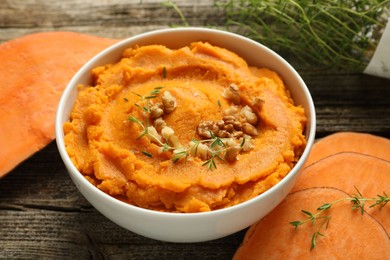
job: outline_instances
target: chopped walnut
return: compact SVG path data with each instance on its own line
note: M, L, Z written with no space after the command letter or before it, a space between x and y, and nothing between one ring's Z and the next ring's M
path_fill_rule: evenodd
M237 139L243 136L245 134L241 131L236 131L232 133L231 137L237 138Z
M230 133L232 133L235 129L234 130L234 126L231 122L230 124L226 124L224 127L224 131L225 130Z
M261 108L264 102L264 100L258 97L254 97L252 100L251 105L254 107Z
M259 134L255 126L257 124L258 118L257 116L249 106L245 106L241 108L237 106L232 106L225 111L222 119L215 122L211 120L204 121L200 123L197 129L198 135L205 138L211 138L210 132L216 136L222 138L228 138L232 137L238 139L245 134L255 136ZM228 113L225 112L228 111Z
M174 135L170 137L169 142L171 145L172 146L175 148L180 148L181 146L178 136Z
M243 151L246 152L253 149L254 147L254 142L250 135L246 135L242 137L239 140L240 143Z
M198 125L197 132L198 135L205 138L210 138L212 137L211 133L215 135L218 133L219 129L217 125L212 120L208 120L202 122Z
M240 153L241 149L241 147L239 146L235 146L231 147L228 147L226 151L225 158L227 161L232 162L236 160L239 153Z
M155 119L154 122L154 126L158 132L161 132L162 130L166 125L166 123L164 119L160 117L159 117Z
M258 132L255 126L254 126L249 123L244 123L242 127L242 131L246 134L253 136L257 136L258 134Z
M229 116L224 116L223 119L225 125L228 124L233 124L236 120L235 116L231 116L233 115Z
M162 128L161 133L162 137L167 141L171 140L170 139L174 134L174 130L171 128L167 126L166 126Z
M219 130L216 135L217 136L221 138L227 138L231 137L231 133L227 132L229 131L223 130Z
M224 90L224 91L222 94L223 97L231 101L233 104L238 105L241 103L241 98L239 93L239 89L236 84L232 83Z
M161 139L161 137L159 133L157 131L154 126L151 126L147 127L147 129L148 133L150 133L150 137L149 135L146 136L150 139L150 141L154 143L159 143L157 142L162 140ZM158 141L157 140L155 139L158 139Z
M239 110L237 106L232 106L228 107L224 112L224 115L228 116L237 115Z
M162 137L165 139L167 143L169 143L172 147L177 148L181 147L181 145L178 137L174 134L174 130L171 128L166 126L162 128L161 133Z
M238 121L234 121L236 122L233 122L234 129L237 131L240 131L242 128L242 123Z
M225 144L227 147L227 149L225 155L225 159L230 162L232 162L236 160L237 158L237 156L240 152L242 148L241 148L239 144L237 144L234 140L230 138L225 143Z
M162 97L162 101L164 108L164 112L168 114L172 112L176 107L176 100L174 96L168 91L164 91Z
M164 111L163 108L163 104L161 103L157 103L153 105L152 105L150 109L150 114L151 118L157 118L163 115Z
M223 129L225 125L224 121L222 120L218 120L216 123L216 124L219 129Z
M225 140L224 141L225 146L229 147L234 146L238 145L237 144L236 142L233 138L229 138Z
M246 105L241 109L240 113L245 120L247 122L253 125L255 125L256 124L258 119L257 116L250 107Z

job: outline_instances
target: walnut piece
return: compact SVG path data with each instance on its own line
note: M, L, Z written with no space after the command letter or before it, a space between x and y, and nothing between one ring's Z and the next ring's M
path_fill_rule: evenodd
M213 133L215 135L218 133L219 129L215 122L211 120L206 120L208 121L203 121L198 125L197 130L197 134L202 137L205 138L211 138Z
M242 129L244 133L252 136L256 136L258 135L258 131L257 131L256 127L248 123L244 123L242 127Z
M245 119L245 121L253 125L255 125L256 124L258 119L257 116L250 107L246 105L246 106L243 107L240 112L241 116Z
M158 132L161 132L162 130L166 125L166 123L164 119L160 117L159 117L155 119L154 122L154 126Z
M233 104L238 105L241 103L241 98L239 93L239 89L236 84L232 83L223 91L222 96L232 102Z
M162 97L162 101L164 109L164 112L168 114L172 112L176 107L176 100L174 96L168 91L164 91Z
M163 108L164 108L162 103L156 103L150 107L150 117L153 118L157 118L163 115L164 111Z

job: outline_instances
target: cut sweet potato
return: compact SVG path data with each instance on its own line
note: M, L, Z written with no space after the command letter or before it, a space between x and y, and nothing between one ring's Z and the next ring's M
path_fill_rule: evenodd
M66 32L47 32L29 35L6 42L0 45L0 76L1 80L0 95L0 120L1 124L0 133L0 177L12 169L21 162L45 146L54 139L54 126L56 109L63 90L76 71L87 61L103 49L116 42L117 40L92 36L78 33Z
M354 152L361 153L374 156L386 160L390 160L390 140L382 137L370 134L365 133L349 132L337 132L339 133L332 134L319 140L314 144L307 160L304 166L307 166L321 159L333 154L341 152Z
M293 189L293 191L301 190L314 187L332 187L340 189L350 194L357 194L356 187L363 196L368 198L377 197L377 195L383 195L383 191L390 196L390 161L388 161L371 156L357 153L347 152L332 155L320 160L305 168ZM367 202L366 210L381 223L390 235L390 206L385 206L379 212L379 207L369 208L371 203Z
M324 236L319 235L316 240L317 246L314 250L310 250L311 246L311 239L318 226L307 223L295 229L289 222L306 218L307 216L299 210L303 209L314 213L319 206L349 196L345 192L332 188L311 188L289 194L283 202L269 214L248 230L242 244L234 256L234 260L267 259L390 259L390 238L379 222L368 214L363 215L351 209L351 202L345 201L335 204L325 213L331 215L328 227L323 226L320 231Z

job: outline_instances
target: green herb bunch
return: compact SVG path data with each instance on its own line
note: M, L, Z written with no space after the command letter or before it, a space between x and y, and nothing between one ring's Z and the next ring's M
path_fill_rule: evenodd
M390 0L270 0L215 0L216 12L223 12L226 20L223 22L227 30L246 36L269 47L281 55L298 68L315 67L322 69L330 69L357 72L362 72L369 62L373 55L390 15ZM182 11L172 0L168 0L164 4L177 12L185 27L190 25ZM220 24L208 24L212 27L220 27Z
M218 8L223 8L227 19L226 24L228 30L244 35L269 47L282 55L292 63L297 60L300 65L307 65L325 68L330 68L361 72L367 65L379 41L382 31L386 24L390 8L390 0L291 0L221 0L217 2Z

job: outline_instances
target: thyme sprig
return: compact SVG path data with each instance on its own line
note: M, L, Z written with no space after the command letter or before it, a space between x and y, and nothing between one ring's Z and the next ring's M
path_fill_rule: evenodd
M329 222L331 218L331 215L325 215L325 211L326 212L334 205L340 202L345 201L350 201L352 204L352 210L359 210L363 216L365 210L366 202L374 202L368 208L379 207L381 209L390 201L390 197L383 191L383 195L377 195L377 197L371 198L367 198L363 196L359 190L355 187L357 194L352 196L339 199L329 203L326 203L317 208L317 211L314 213L304 210L300 211L308 217L304 220L300 220L289 222L295 228L310 222L313 226L317 224L316 230L313 234L311 240L311 244L310 251L317 247L317 236L326 236L320 231L324 228L327 229Z
M179 152L174 153L172 160L176 162L182 159L187 160L190 155L192 150L193 150L192 154L197 155L199 150L199 144L207 144L210 149L210 153L209 157L201 166L206 166L210 170L217 169L216 158L224 162L223 154L226 152L227 148L224 142L225 139L216 136L210 131L211 139L197 140L193 139L192 141L194 145L189 147L185 147L181 148Z
M176 148L171 147L168 143L163 143L159 138L149 131L150 121L150 115L151 111L150 106L150 99L152 99L157 98L160 93L162 88L164 87L160 86L157 86L159 87L156 87L150 92L145 95L141 95L137 93L133 92L133 94L137 95L141 100L140 104L141 103L142 105L136 103L135 106L139 108L144 112L145 112L145 122L143 122L138 119L134 116L130 116L129 119L130 121L135 123L139 125L142 129L142 130L141 134L137 137L137 140L145 136L147 136L151 139L157 142L163 149L163 151L167 151L175 149ZM146 152L142 152L147 156L151 157L151 154Z
M211 132L210 131L211 139L208 140L210 143L211 155L209 159L204 162L202 166L206 166L209 168L208 169L212 170L217 168L215 161L216 158L222 161L224 161L224 159L221 155L226 152L226 146L222 138L216 136ZM215 150L216 147L221 147L216 149Z
M220 152L222 151L213 151L211 154L211 155L210 159L206 160L202 165L203 166L208 166L206 167L210 170L216 169L217 167L215 162L215 158L217 158L222 161L224 161L225 160L221 157Z
M167 143L164 143L157 137L152 133L151 134L148 127L149 123L148 124L149 120L146 120L146 125L145 127L145 123L142 122L135 117L134 116L130 116L129 119L130 121L135 123L141 126L142 130L141 134L137 137L137 140L141 139L142 137L147 136L155 141L162 147L163 147L163 151L167 151L175 149Z

